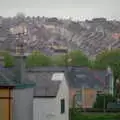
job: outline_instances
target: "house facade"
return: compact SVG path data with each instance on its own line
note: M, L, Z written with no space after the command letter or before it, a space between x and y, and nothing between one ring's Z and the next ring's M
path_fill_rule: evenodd
M46 73L42 71L40 72L31 72L30 71L29 76L31 79L36 78L36 83L37 87L34 90L34 107L33 112L34 116L34 120L68 120L69 118L69 91L68 86L66 82L66 79L63 72L50 72Z
M31 77L33 76L29 77L34 80L35 79L41 78L44 79L44 80L49 78L55 72L64 72L69 89L69 106L70 108L73 107L73 104L76 104L75 107L81 107L86 108L84 107L90 108L92 107L96 99L96 95L98 91L102 91L103 93L104 89L107 93L112 93L110 89L111 85L112 85L110 81L111 81L112 76L106 77L108 75L108 71L106 70L93 70L86 67L55 67L51 66L53 67L38 67L30 69L34 72L34 74L36 73L35 77ZM45 73L41 76L40 74L42 73L40 72ZM40 75L37 75L38 74Z
M68 79L66 79L70 81L68 81L69 85L69 95L70 99L69 104L70 102L70 108L75 107L88 108L92 108L94 103L96 99L96 96L98 92L99 91L111 94L114 92L112 91L113 87L112 85L113 79L113 75L111 74L109 75L107 70L93 70L86 67L74 67L70 69L69 69L68 73L67 71Z
M70 105L69 103L70 108L76 107L77 108L92 108L95 101L96 100L97 90L90 88L75 89L71 88L69 92L70 100L69 98Z

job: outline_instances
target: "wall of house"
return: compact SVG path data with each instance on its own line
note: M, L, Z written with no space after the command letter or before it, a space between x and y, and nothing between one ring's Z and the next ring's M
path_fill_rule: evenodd
M95 89L87 88L84 89L84 91L82 91L82 98L83 98L82 100L84 100L82 101L82 106L83 108L92 108L93 105L96 99L96 90ZM83 93L84 92L84 93Z
M80 105L74 105L77 107L81 107L86 108L84 107L91 108L92 107L96 99L96 95L97 91L95 89L89 88L85 88L84 90L75 88L70 88L69 91L69 99L70 97L69 102L70 103L69 106L71 109L73 106L73 99L75 94L79 91L81 92L81 98L82 96L80 103Z
M56 108L57 110L56 103L56 98L34 98L34 102L33 113L33 120L56 120Z
M34 98L34 120L69 120L69 92L68 87L66 83L65 78L61 83L59 87L59 90L57 96L54 98ZM65 113L61 114L61 99L65 99Z
M58 109L56 109L56 111L57 119L55 120L69 120L69 89L65 79L65 77L60 86L60 88L57 96L56 103L58 105L56 105ZM65 99L65 113L61 114L61 99Z
M77 89L69 88L69 107L72 108L73 106L73 98L76 93L76 91L79 91L81 89Z
M12 94L14 99L13 100L13 120L33 120L33 88L28 88L24 89L14 89Z

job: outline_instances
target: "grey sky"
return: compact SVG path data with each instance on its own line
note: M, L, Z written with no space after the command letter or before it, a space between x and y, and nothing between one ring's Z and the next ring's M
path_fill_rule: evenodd
M119 19L120 13L120 0L0 0L0 15L7 16L12 16L16 14L18 12L23 12L27 15L33 16L32 15L38 16L37 15L42 16L46 16L53 17L51 16L64 17L69 16L74 18L81 18L79 19L89 18L87 19L94 17L106 17L112 19Z

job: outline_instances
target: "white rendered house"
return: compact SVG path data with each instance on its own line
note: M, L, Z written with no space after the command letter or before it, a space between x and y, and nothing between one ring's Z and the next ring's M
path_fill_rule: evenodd
M52 77L51 79L43 80L45 81L39 80L41 81L41 85L37 87L36 88L34 92L34 110L33 108L34 114L34 120L68 120L69 118L69 91L67 83L65 78L64 73L60 72L61 73L53 73ZM41 79L40 77L39 79Z

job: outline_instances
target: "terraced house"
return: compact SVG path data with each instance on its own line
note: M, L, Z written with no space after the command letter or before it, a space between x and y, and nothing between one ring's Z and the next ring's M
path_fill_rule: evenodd
M63 73L65 72L61 70L63 69L59 69L59 71L55 69L54 68L54 67L39 67L37 68L32 68L28 70L27 71L28 78L36 83L36 86L34 90L34 120L69 120L69 90L65 74Z
M113 90L112 81L113 81L113 77L112 72L110 73L109 74L108 70L93 70L86 67L56 67L50 66L52 67L40 67L30 68L28 71L29 77L30 79L35 80L39 80L40 78L45 80L48 79L52 78L52 75L55 73L63 72L65 76L67 84L69 88L69 106L70 108L74 106L72 105L75 104L75 107L91 108L93 105L96 99L96 94L99 92L104 92L104 91L108 93L112 94ZM33 73L29 73L30 71Z
M93 105L96 99L96 94L99 92L106 92L112 94L113 92L113 87L112 85L113 77L112 73L110 73L106 70L92 70L86 67L72 67L74 68L70 68L67 73L68 73L69 93L70 107L73 107L74 104L74 107L91 108L92 108Z

